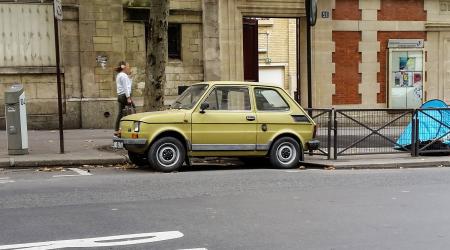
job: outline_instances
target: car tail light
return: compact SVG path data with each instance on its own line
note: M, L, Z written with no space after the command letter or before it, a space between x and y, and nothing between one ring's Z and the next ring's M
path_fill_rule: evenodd
M133 140L134 139L138 139L138 134L134 133L132 135Z

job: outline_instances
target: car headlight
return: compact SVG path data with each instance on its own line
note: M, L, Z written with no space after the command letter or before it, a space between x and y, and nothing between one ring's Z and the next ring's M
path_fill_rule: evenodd
M140 130L140 122L134 122L134 132L139 132Z

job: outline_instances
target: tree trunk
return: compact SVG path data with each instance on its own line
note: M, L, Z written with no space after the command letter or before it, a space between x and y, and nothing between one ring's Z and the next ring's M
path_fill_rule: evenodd
M169 0L151 0L150 7L149 27L147 45L147 53L146 57L147 61L146 70L146 77L144 93L144 111L155 111L164 109L164 94L166 79L165 69L168 58L168 26L169 4Z

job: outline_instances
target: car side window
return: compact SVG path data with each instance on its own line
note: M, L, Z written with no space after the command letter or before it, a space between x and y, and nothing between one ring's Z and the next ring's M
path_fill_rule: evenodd
M251 106L250 102L249 91L247 87L229 86L217 86L209 95L206 100L209 105L209 110L231 110L229 111L251 110Z
M289 110L289 106L279 93L276 90L272 89L259 88L255 88L255 98L257 109L261 111L285 111Z

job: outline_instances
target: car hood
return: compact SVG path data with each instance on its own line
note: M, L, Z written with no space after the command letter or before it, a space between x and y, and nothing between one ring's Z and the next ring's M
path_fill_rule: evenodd
M184 122L185 118L187 114L186 110L178 110L170 109L170 110L147 112L134 114L123 117L122 120L137 121L139 121L147 123L177 123Z

